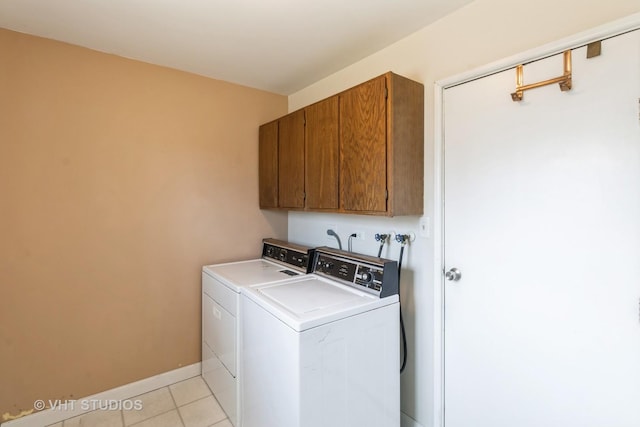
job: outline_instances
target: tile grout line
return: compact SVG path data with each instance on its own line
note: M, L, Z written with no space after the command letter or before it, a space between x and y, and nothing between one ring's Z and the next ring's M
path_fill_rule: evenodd
M213 394L212 392L211 395L206 396L193 401L193 402L188 403L190 404L204 400L210 398L208 397L213 397L215 402L219 405L222 410L224 415L226 417L222 419L207 427L216 427L214 426L223 422L228 419L228 417L226 413L218 401ZM186 406L186 403L185 405L182 406Z
M226 418L224 419L219 421L207 427L215 427L216 425L220 425L224 422L228 420L228 418Z
M129 425L127 425L124 416L124 410L119 411L121 415L120 417L123 427L133 427L151 419L165 414L174 410L176 410L183 426L186 427L186 424L179 409L181 407L187 406L205 399L209 397L214 397L214 399L219 406L219 403L211 391L209 395L208 395L186 403L179 407L171 390L171 386L187 380L183 380L172 384L149 391L146 394L166 388L168 391L174 404L174 408L168 410L154 415ZM226 416L225 418L208 427L214 427L228 419ZM80 415L80 417L87 415L93 412L97 412L102 410L98 409L96 410L87 412L87 413ZM66 421L71 419L70 417L59 422L64 427ZM132 399L139 396L134 396L130 398Z
M120 419L123 427L133 427L146 421L165 414L174 410L176 410L183 426L186 425L179 410L179 407L171 390L170 386L174 385L187 380L198 377L194 376L186 380L184 380L162 387L152 390L144 394L151 393L166 388L170 395L174 405L174 408L159 413L134 423L128 426L125 420L124 414L124 410L120 409ZM67 421L75 417L69 417L71 418L66 418L54 424L48 425L50 427L60 424L60 426L64 427ZM105 412L101 409L96 409L77 416L78 417L83 417L92 413L101 412ZM190 404L208 397L208 396L187 403L183 406ZM131 399L140 396L139 395L128 398Z
M177 410L177 406L170 389L169 390L169 386L164 386L153 390L145 394L151 393L162 389L166 387L174 404L174 408L161 412L144 419L138 421L134 423L127 426L125 422L122 427L134 427L147 421L152 419L166 414L174 410L178 411ZM133 396L138 397L143 395ZM123 417L124 419L124 414ZM184 422L183 425L184 427Z
M221 407L219 403L212 394L211 395L205 396L184 404L185 405L183 405L177 408L183 407L194 404L195 403L209 398L210 397L214 397L215 402ZM228 420L228 416L224 413L224 409L223 412L225 416L226 417L222 419L207 427L213 427L217 424L221 423L226 420ZM180 411L178 410L181 420L182 418ZM186 427L186 422L185 424L183 420L183 425Z
M177 406L176 408L167 410L154 415L142 420L138 421L133 424L131 424L128 426L125 425L124 427L134 427L152 419L166 414L172 411L177 411Z
M187 426L186 425L183 419L180 411L172 391L171 390L170 386L167 386L169 392L173 401L180 420L181 422L183 427Z

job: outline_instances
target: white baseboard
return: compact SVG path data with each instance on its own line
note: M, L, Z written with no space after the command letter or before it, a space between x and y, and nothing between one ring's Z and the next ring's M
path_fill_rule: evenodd
M401 412L401 427L424 427L412 418L405 414L405 413Z
M201 363L200 362L180 368L118 387L78 400L95 401L119 401L128 399L199 375L201 374ZM91 410L89 409L83 409L81 405L73 405L71 408L68 404L65 409L48 409L38 412L13 420L0 423L2 427L42 427L57 423L65 419L81 415Z

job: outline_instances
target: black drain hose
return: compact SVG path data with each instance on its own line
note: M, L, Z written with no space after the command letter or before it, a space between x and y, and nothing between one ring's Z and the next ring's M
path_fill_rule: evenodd
M400 282L402 262L405 244L404 241L401 246L398 265L398 288L400 319L401 332L402 336L403 354L403 359L402 364L400 369L400 373L402 373L406 367L407 357L407 342L405 329L402 312L402 307L400 301Z

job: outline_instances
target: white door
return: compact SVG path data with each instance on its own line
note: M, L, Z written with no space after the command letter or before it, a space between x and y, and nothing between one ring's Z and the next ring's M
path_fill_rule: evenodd
M444 90L444 173L445 269L458 268L462 277L457 281L445 281L445 386L445 427L640 427L640 30L603 41L601 56L586 60L586 48L573 49L573 90L562 93L557 84L525 92L523 102L513 102L509 94L515 90L515 70L510 70ZM524 84L562 75L562 54L524 66Z

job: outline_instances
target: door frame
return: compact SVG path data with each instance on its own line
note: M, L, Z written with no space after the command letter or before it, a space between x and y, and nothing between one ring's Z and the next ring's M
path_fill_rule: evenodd
M521 64L533 62L562 52L566 50L583 46L591 42L619 35L631 31L640 29L640 12L626 17L516 55L489 64L464 73L436 81L434 85L434 216L433 224L434 252L434 347L433 355L434 401L433 427L444 427L444 285L444 172L444 116L443 105L445 89L509 69Z

